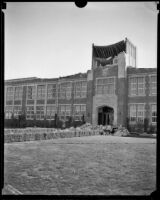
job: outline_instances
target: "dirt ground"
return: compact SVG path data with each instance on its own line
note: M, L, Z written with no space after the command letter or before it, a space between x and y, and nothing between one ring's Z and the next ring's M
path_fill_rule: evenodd
M92 136L88 137L64 138L45 141L38 141L15 143L5 144L4 159L4 176L5 186L9 184L24 194L67 195L148 195L156 189L156 139L144 138L137 138L109 136Z

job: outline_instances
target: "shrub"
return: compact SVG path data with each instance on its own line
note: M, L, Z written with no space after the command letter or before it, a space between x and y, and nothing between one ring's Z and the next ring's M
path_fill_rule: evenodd
M48 119L47 121L46 117L45 115L43 122L43 127L48 127Z
M19 126L19 120L15 118L12 118L12 124L11 122L12 126L11 124L12 128L18 128Z
M144 131L147 132L148 128L149 122L148 118L145 118L144 121Z
M34 114L33 119L33 127L35 127L37 125L36 114Z
M71 127L72 123L72 117L70 115L68 122L67 123L67 127Z
M26 127L34 127L35 125L34 121L32 120L26 120Z
M126 119L126 127L130 132L130 128L129 121L130 121L128 116Z
M138 122L136 126L136 130L135 128L136 132L140 133L144 132L144 123L140 122Z
M157 126L156 125L152 126L154 125L150 125L149 128L148 133L151 134L157 133Z
M55 126L55 120L52 120L48 123L50 123L49 127L50 125L50 128L54 128Z
M59 115L55 114L55 118L53 127L56 128L57 128L58 122L59 121L58 116Z
M85 118L83 113L82 120L82 124L85 124Z
M12 128L12 122L13 124L12 119L5 119L4 122L4 127L7 128Z
M19 123L19 128L25 128L26 126L26 118L25 114L21 114L23 115L19 115L18 119Z
M57 117L57 121L56 128L62 128L62 123L63 123L60 119L59 121L59 117Z

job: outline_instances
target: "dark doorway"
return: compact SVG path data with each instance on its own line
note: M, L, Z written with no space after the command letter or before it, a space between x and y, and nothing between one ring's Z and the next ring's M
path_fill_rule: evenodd
M106 106L102 106L104 107L100 107L98 110L98 125L113 125L114 116L114 112L113 108Z

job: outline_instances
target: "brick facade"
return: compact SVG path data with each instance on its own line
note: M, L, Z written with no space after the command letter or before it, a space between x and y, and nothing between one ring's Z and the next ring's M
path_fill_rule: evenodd
M94 125L98 125L98 113L100 107L108 107L113 109L113 124L127 126L127 118L129 118L129 106L132 104L138 104L140 103L145 105L145 114L144 118L148 118L150 125L151 123L151 104L157 104L157 95L150 95L150 79L151 75L157 76L157 68L138 68L131 66L127 66L129 55L125 52L120 52L117 56L116 54L117 63L108 64L104 66L97 65L96 59L92 54L92 65L91 70L88 70L87 73L81 74L81 73L65 77L49 79L31 78L11 80L5 81L5 106L15 106L22 105L22 111L24 114L26 110L26 106L34 106L34 113L36 113L36 106L40 105L44 106L45 112L46 115L46 105L56 105L57 109L57 115L59 115L59 105L71 105L71 115L74 119L74 105L86 105L85 121L93 124ZM129 96L129 83L130 77L138 77L145 77L145 94L142 96ZM114 90L113 94L97 94L96 89L97 85L97 80L103 78L101 79L114 78ZM21 100L6 99L6 92L8 87L12 87L14 88L17 86L22 86L23 90ZM87 89L86 96L82 98L75 98L74 94L75 82L79 81L87 81ZM68 98L61 99L59 95L60 95L60 86L61 82L71 82L71 98L67 99ZM54 99L47 99L47 85L52 83L57 85L56 98ZM35 99L27 99L27 86L35 84L36 88ZM37 99L37 85L45 85L45 99ZM134 64L135 66L136 61L135 59Z

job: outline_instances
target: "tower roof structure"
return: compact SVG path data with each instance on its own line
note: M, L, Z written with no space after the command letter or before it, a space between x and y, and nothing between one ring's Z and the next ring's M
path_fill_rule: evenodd
M107 58L116 56L120 53L122 52L126 52L126 41L123 40L121 41L111 45L105 46L95 46L93 43L93 55L94 57L103 58Z

